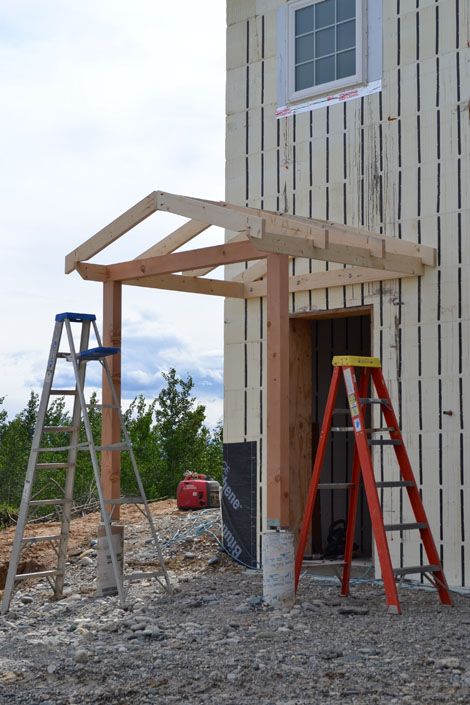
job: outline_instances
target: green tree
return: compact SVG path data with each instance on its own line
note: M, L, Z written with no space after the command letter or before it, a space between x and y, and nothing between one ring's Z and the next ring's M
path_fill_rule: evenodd
M31 391L30 397L24 410L20 412L8 423L4 422L1 435L0 452L0 490L1 501L13 506L18 506L21 498L26 470L36 421L38 405L38 395Z
M222 484L223 443L223 421L220 419L209 437L206 447L206 463L207 473Z
M191 376L187 377L186 381L178 377L173 367L166 373L162 373L167 386L158 394L158 407L155 412L159 445L163 462L164 474L160 483L164 494L174 496L177 484L186 471L194 471L203 472L205 463L205 452L208 441L209 431L204 424L205 418L205 406L196 404L196 399L191 395L194 385Z
M148 498L156 498L163 495L159 479L162 475L162 461L158 439L158 434L154 419L157 400L155 399L147 405L144 395L138 395L131 403L124 415L124 421L130 437L140 475ZM136 494L136 484L129 454L124 453L122 459L122 485L124 494Z

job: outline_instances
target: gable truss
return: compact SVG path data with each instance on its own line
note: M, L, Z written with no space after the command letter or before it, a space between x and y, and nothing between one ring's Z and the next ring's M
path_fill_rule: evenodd
M431 247L375 233L359 228L320 220L244 207L231 204L176 195L156 190L68 254L65 260L65 273L77 270L84 279L105 282L114 281L129 285L183 291L236 298L252 298L266 295L266 257L270 254L281 254L344 264L346 268L289 277L289 291L299 291L422 275L426 266L434 267L436 263L436 250ZM188 221L132 260L104 265L93 264L88 261L158 210L188 217ZM213 225L224 228L232 233L227 244L175 252ZM214 268L238 262L255 262L230 280L205 278Z

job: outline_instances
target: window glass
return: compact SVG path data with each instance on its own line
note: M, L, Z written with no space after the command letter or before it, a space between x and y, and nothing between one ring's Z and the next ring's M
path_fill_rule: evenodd
M329 82L335 80L335 56L330 56L316 61L316 85L321 84Z
M310 61L314 58L314 46L313 33L296 38L296 63L300 63Z
M294 10L295 22L294 53L294 77L295 91L303 90L355 75L356 71L356 0L322 0Z
M312 32L314 27L314 6L312 5L303 8L296 11L295 16L295 30L296 36L309 32Z
M351 21L342 23L337 25L337 43L336 47L337 51L341 51L345 49L355 48L355 21L353 20Z
M355 50L351 50L349 51L343 52L337 55L337 67L336 78L338 79L346 77L355 74L356 67L356 63Z
M314 62L310 62L296 67L295 74L295 78L296 90L302 90L310 87L315 84L314 75Z
M336 14L338 22L355 17L355 0L336 0Z
M334 24L335 20L335 0L324 0L315 4L315 25L317 29L325 27Z

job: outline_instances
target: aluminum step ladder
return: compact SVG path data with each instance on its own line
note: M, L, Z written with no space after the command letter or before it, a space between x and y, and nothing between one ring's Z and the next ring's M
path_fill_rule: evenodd
M31 578L46 578L54 592L55 598L59 599L63 594L77 457L78 451L86 451L90 453L102 520L120 605L125 607L129 584L138 579L153 578L170 594L172 589L164 561L154 522L148 504L128 432L123 421L119 401L106 360L107 356L119 354L120 348L102 346L95 315L65 312L56 315L54 331L26 474L24 487L0 611L3 615L8 612L16 583ZM124 504L135 504L146 518L155 549L159 569L151 572L147 571L125 577L125 584L112 536L115 507ZM95 445L84 391L87 362L98 361L104 369L112 396L112 404L97 406L114 409L119 416L122 442L105 445ZM100 479L100 466L97 453L104 450L125 452L129 454L138 492L137 496L115 499L103 497ZM55 569L23 573L17 573L22 550L26 546L41 542L51 544L57 556L57 564ZM42 506L56 506L60 512L61 526L60 533L25 537L25 530L31 510ZM50 399L54 397L74 396L71 426L46 426L45 422ZM65 470L65 479L62 495L56 499L40 498L41 490L35 493L35 481L43 472ZM65 359L72 364L76 386L72 389L53 388L57 359ZM65 462L41 462L44 453L68 453ZM44 438L68 435L70 440L64 445L51 447ZM76 351L71 323L81 323L79 350ZM69 347L68 351L59 350L64 326ZM91 327L96 338L97 347L89 349ZM81 443L79 437L82 418L87 440Z
M380 360L374 357L344 356L335 356L332 361L333 373L311 478L296 556L295 571L295 583L298 587L307 538L310 528L318 490L348 490L349 496L341 593L344 597L349 594L349 587L357 510L361 478L363 482L385 589L388 611L397 614L401 611L396 582L411 573L425 576L437 590L441 603L451 605L452 601L439 557L398 423L382 372ZM329 435L331 431L353 433L355 442L351 481L347 483L319 483ZM393 568L387 538L389 532L400 532L410 530L418 530L429 564ZM378 492L382 488L402 488L406 490L415 521L385 525ZM399 479L377 482L375 478L370 447L392 445L399 468ZM386 425L380 428L367 428L365 421L365 410L368 405L379 405ZM349 406L345 409L334 408L342 376ZM334 414L347 415L352 419L347 426L331 426ZM369 396L369 387L372 380L377 396ZM370 438L373 433L388 434L388 438ZM355 368L363 369L358 386Z

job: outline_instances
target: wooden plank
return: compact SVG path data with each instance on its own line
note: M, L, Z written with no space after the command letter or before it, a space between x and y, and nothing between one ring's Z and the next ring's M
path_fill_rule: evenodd
M267 528L289 528L289 323L288 300L288 255L268 255L267 332Z
M195 220L189 220L173 232L136 257L135 259L143 259L149 257L167 254L173 252L196 236L210 227L209 224L200 222Z
M99 231L67 255L65 259L65 273L70 273L75 269L78 262L88 260L152 214L158 209L157 205L156 192L152 192L148 196L138 203L133 206L108 225Z
M122 309L122 287L120 282L104 282L103 289L103 346L121 347ZM118 499L120 495L121 452L117 451L102 451L101 460L101 484L104 497L111 499ZM120 442L121 434L119 415L116 409L108 408L102 408L102 430L101 445L107 445ZM115 390L119 400L121 399L121 353L108 358L108 363ZM114 403L106 375L103 369L102 382L102 405L110 405ZM113 511L113 519L119 520L119 506L108 505L108 511Z
M264 231L273 235L282 235L303 236L315 241L315 245L320 248L335 245L346 245L368 250L373 256L382 257L386 251L391 254L408 256L419 259L422 263L432 267L436 266L436 249L425 245L372 232L366 229L329 221L288 214L280 214L253 208L247 208L223 202L207 201L207 203L218 204L229 208L233 211L246 212L263 218L265 222ZM340 261L331 259L329 261Z
M264 222L262 217L252 214L247 211L239 211L227 206L204 200L191 198L160 191L156 195L156 199L159 210L171 212L234 231L246 231L253 237L261 237L264 230Z
M290 319L289 358L289 458L290 472L289 483L290 505L290 528L297 542L300 531L312 468L312 323L310 319ZM311 548L311 538L307 545L307 554Z
M232 281L237 282L251 282L266 276L267 268L267 264L265 259L256 262L245 270L233 277Z
M242 283L212 279L205 279L173 274L168 274L149 277L125 280L122 283L127 285L194 293L199 294L206 294L231 298L244 298L244 287Z
M209 273L213 271L216 267L207 267L188 271L187 274L188 276L197 277L204 276ZM246 232L239 232L234 236L228 239L230 243L243 241L247 239Z
M77 269L83 278L95 281L118 280L126 280L146 277L158 274L168 274L183 271L188 271L203 265L215 267L243 261L258 260L261 254L251 242L246 241L235 243L231 243L153 257L143 260L134 260L113 264L105 267L88 263L81 263L77 265Z
M377 257L371 254L369 248L361 243L356 246L348 244L338 244L330 240L328 247L324 248L317 247L309 236L303 235L292 236L288 235L283 237L267 232L262 238L255 241L257 248L261 251L315 259L326 261L398 272L415 275L422 275L425 267L417 256L397 254L388 252L382 257Z
M295 292L330 288L339 286L403 278L411 275L394 272L386 272L382 270L375 270L370 268L350 267L350 268L311 273L294 276L289 277L289 293ZM250 283L245 283L245 298L251 298L263 297L267 295L267 282L264 280Z

